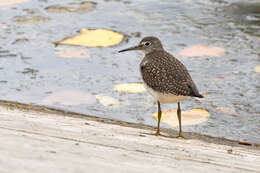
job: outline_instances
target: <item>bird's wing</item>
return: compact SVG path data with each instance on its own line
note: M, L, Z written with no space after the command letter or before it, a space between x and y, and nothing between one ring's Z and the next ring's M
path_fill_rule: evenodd
M188 96L198 96L200 95L196 87L187 70L183 64L177 59L168 53L163 51L161 52L154 52L146 55L146 56L143 60L140 65L140 69L144 82L150 87L156 91L169 94Z

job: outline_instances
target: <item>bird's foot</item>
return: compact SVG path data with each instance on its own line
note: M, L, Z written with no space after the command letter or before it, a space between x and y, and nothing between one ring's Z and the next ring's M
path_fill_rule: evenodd
M183 135L179 135L175 138L181 139L185 139Z
M156 136L160 136L161 135L160 132L157 131L154 135Z
M160 133L157 132L155 133L142 133L142 134L155 136L168 137L169 137L169 136L162 134L159 132Z
M156 133L152 135L164 137L169 137L169 136L161 134L162 133Z

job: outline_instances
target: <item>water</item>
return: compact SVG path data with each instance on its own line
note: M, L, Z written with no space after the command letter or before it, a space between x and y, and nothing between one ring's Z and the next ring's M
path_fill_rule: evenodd
M33 0L10 7L0 7L0 89L1 99L26 103L41 104L44 98L53 93L65 90L72 90L95 94L101 94L113 97L121 101L121 106L116 108L107 107L98 103L90 105L85 104L73 106L52 105L54 107L97 116L147 124L156 125L155 121L152 117L152 113L156 111L156 105L151 97L146 93L120 93L114 90L114 85L123 83L142 82L138 69L143 54L139 52L133 52L118 54L118 50L137 44L142 37L152 35L159 37L162 41L166 50L175 55L185 47L197 44L203 44L221 47L227 52L222 57L186 58L180 59L189 70L200 91L209 93L204 100L192 99L182 103L182 109L201 108L208 110L212 116L207 122L197 125L183 127L183 131L188 131L231 139L260 143L260 74L253 72L254 67L260 63L260 2L235 1L203 0L194 1L190 0L179 1L163 0L130 1L108 0L97 0L93 7L89 11L75 10L71 12L54 12L46 10L51 6L59 5L74 9L81 6L82 0L68 0L60 2L47 0L31 1ZM108 48L77 48L89 50L90 56L85 59L70 59L60 58L54 51L70 48L72 46L59 46L55 48L53 43L76 33L80 28L104 28L118 31L128 36L121 45ZM228 107L236 111L230 115L217 110L218 107ZM163 105L163 109L177 107L173 105Z

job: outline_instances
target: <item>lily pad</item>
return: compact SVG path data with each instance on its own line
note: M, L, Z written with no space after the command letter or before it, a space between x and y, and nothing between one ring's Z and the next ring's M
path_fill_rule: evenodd
M196 45L194 46L188 47L183 49L183 50L179 52L177 56L180 57L206 57L204 56L211 57L216 57L224 55L225 51L225 49L219 47L215 47L208 45Z
M189 110L180 112L182 113L182 125L191 125L198 124L202 123L206 121L210 118L210 115L208 111L201 109L193 109ZM167 111L163 111L162 114L161 121L173 127L179 126L178 125L177 110L165 110ZM153 115L154 118L158 120L158 114L156 111Z
M40 22L47 22L51 20L51 18L39 16L17 16L16 18L15 16L15 20L17 23L24 24L32 24Z
M116 45L121 43L123 39L124 36L121 34L117 32L109 30L103 29L97 29L93 30L85 29L81 29L79 34L76 35L65 39L59 42L55 42L56 46L60 44L69 45L73 45L91 47L107 47Z
M259 73L260 73L260 65L258 65L254 68L254 72Z
M3 29L4 30L8 28L8 25L6 24L0 24L0 29Z
M236 110L234 108L226 107L219 107L215 108L218 109L216 110L225 114L229 114L232 115L236 114Z
M47 12L58 13L84 13L89 12L95 9L96 5L96 3L95 2L85 1L84 2L78 3L71 3L65 6L57 5L53 5L45 8L45 9Z
M139 93L145 91L144 85L140 83L130 83L126 84L119 84L114 86L114 89L120 92L135 93Z
M29 0L1 0L0 3L0 7L5 6L15 5L15 4L27 2Z
M103 95L96 95L96 97L99 102L100 103L105 106L113 107L117 107L120 106L120 102L116 99L112 97Z
M55 53L61 57L64 58L88 58L89 56L89 51L85 49L63 49L61 50L57 50Z
M96 103L96 98L95 96L91 94L78 91L70 90L63 90L65 91L60 91L52 94L46 97L42 102L43 104L54 105L73 105L88 104L92 104Z

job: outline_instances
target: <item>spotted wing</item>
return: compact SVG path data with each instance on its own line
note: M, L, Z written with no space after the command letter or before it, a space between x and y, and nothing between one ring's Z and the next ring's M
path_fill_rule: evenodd
M185 66L177 59L168 53L164 51L156 51L146 55L140 65L140 69L144 82L151 88L156 91L164 93L177 95L188 96L203 97L199 93Z

